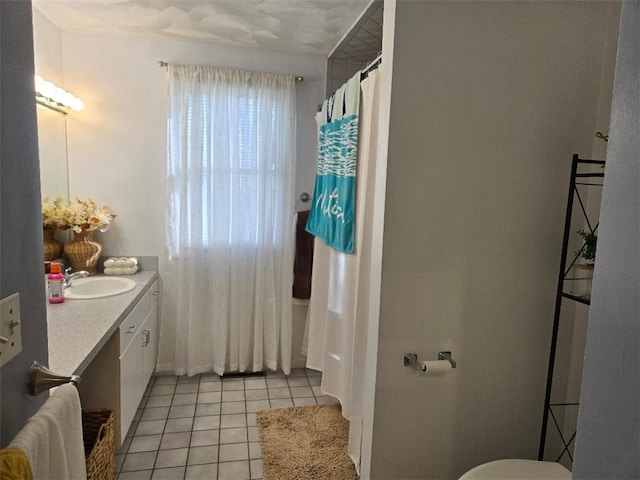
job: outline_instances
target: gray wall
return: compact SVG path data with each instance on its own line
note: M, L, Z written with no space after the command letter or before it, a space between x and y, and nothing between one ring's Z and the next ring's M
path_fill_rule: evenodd
M19 291L22 325L23 352L0 369L0 444L5 447L45 399L25 396L26 376L31 363L36 360L46 365L48 356L47 343L45 297L43 274L43 256L39 174L35 108L33 88L33 52L31 2L27 1L0 1L0 125L1 129L0 172L0 299Z
M639 352L640 348L639 267L639 226L640 198L639 193L640 125L640 2L628 1L623 5L611 120L610 138L601 212L601 221L590 314L574 467L574 479L640 479L639 430L640 388Z
M432 2L397 1L393 40L386 36L388 1L385 7L384 69L390 66L385 45L393 44L393 58L377 367L370 478L434 479L455 478L478 464L501 458L537 458L571 155L591 156L595 131L608 129L609 112L600 103L612 89L613 70L605 60L616 48L607 40L612 18L619 14L618 2L554 2L524 1ZM451 350L459 367L446 376L426 377L402 366L403 352L416 352L421 359L434 360L440 350Z

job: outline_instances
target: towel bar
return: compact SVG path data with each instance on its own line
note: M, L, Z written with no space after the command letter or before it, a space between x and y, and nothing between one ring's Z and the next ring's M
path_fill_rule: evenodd
M59 386L68 383L72 383L76 386L80 383L81 377L77 375L64 376L53 372L39 363L34 361L30 370L29 381L27 385L28 395L35 396L51 388Z

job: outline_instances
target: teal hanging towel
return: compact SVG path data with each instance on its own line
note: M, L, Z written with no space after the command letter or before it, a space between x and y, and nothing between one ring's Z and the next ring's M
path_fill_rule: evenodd
M319 121L318 152L317 167L313 202L306 230L310 233L324 240L327 245L345 253L353 253L354 248L357 156L360 96L360 71L359 71L323 103L322 111L318 115Z

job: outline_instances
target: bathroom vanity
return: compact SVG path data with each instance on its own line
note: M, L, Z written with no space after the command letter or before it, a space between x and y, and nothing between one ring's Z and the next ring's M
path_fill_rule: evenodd
M48 342L49 348L49 368L55 372L67 375L73 374L80 375L82 379L78 388L83 409L109 408L115 412L116 438L116 447L120 446L130 426L156 364L158 343L158 276L156 271L140 271L134 275L127 276L137 283L131 291L110 297L77 300L67 299L63 304L47 305Z

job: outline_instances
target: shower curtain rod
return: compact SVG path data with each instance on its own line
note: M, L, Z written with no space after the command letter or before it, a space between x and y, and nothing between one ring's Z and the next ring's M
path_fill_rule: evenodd
M158 60L158 66L163 68L167 68L168 66L168 62L160 60L159 62ZM304 81L304 77L302 76L295 76L295 80L297 83L301 83Z
M370 71L378 67L382 61L382 53L379 53L376 57L363 68L360 72L360 79L361 81L365 79ZM317 112L320 112L322 109L322 104L317 104ZM329 98L335 94L335 92L328 97Z
M381 63L382 59L382 53L379 53L370 63L361 70L361 81L365 78L369 71L375 68Z

